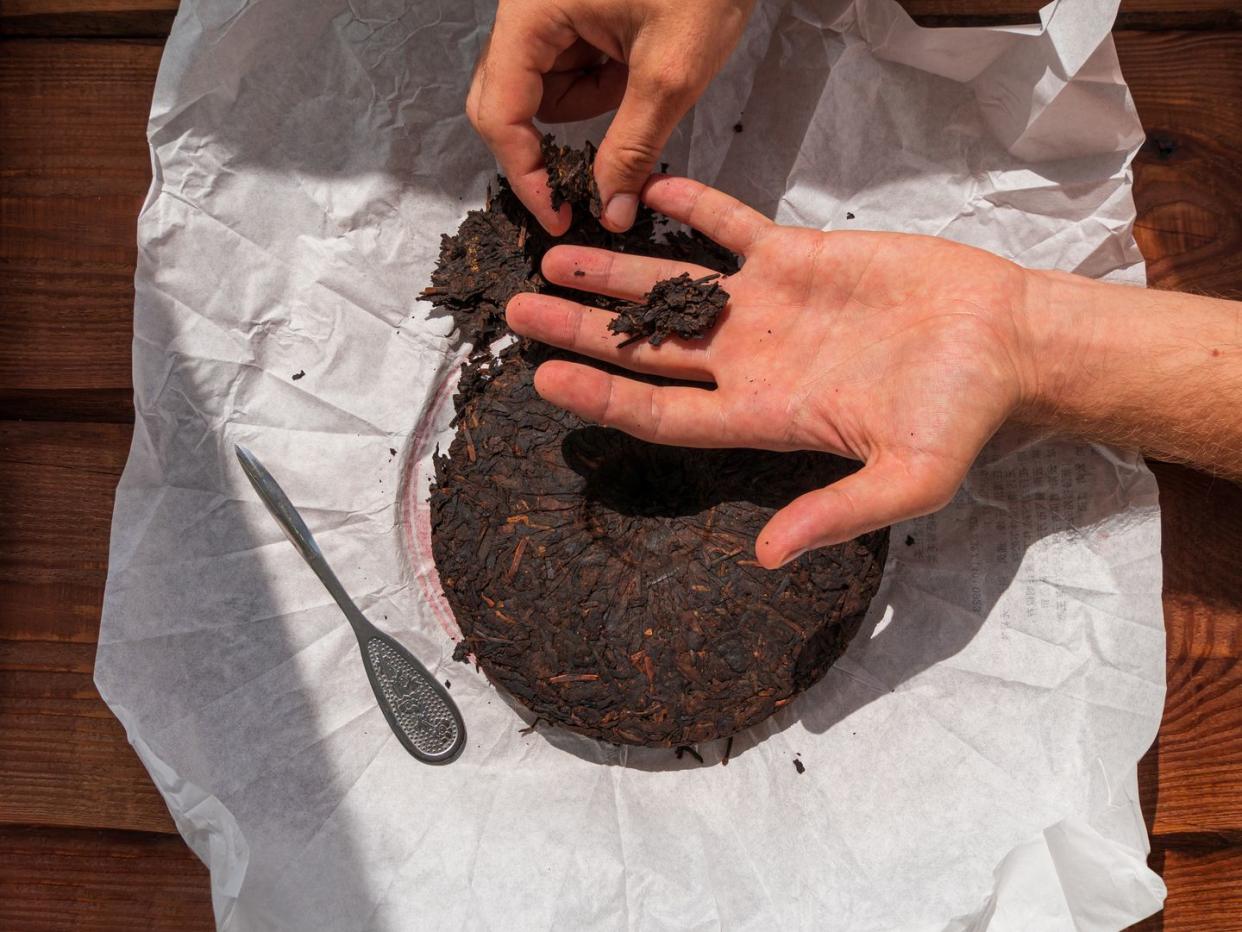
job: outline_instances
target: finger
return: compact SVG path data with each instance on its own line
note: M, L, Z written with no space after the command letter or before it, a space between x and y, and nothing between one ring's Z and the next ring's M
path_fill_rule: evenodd
M723 430L724 419L716 393L708 389L678 386L658 387L606 373L588 365L555 360L541 365L535 374L535 387L541 397L588 420L624 431L640 439L658 443L708 448L733 445Z
M513 191L548 233L553 236L561 236L568 230L572 219L572 210L567 203L554 210L551 205L551 192L548 182L547 171L538 148L541 136L532 126L529 133L521 133L528 137L522 144L522 155L517 154L516 134L496 137L507 141L502 144L510 148L504 156L497 149L497 159ZM537 162L532 164L528 160L529 145L535 145Z
M784 565L808 550L848 541L864 533L938 510L950 501L962 477L942 473L920 474L898 459L880 459L830 486L802 495L774 515L760 533L756 545L756 557L764 567L772 569Z
M584 70L558 70L544 76L542 102L537 114L538 119L546 123L574 122L591 118L615 109L621 101L626 86L627 70L623 63L610 60L604 64Z
M696 279L713 274L712 270L694 264L614 252L597 248L573 246L557 246L545 253L541 266L542 273L549 282L583 291L593 292L633 301L641 301L657 282L678 276L685 273Z
M771 220L729 195L696 181L684 178L657 175L647 183L642 194L643 201L654 210L697 230L731 251L744 256L760 236L775 226Z
M558 212L553 210L540 148L540 135L532 121L540 106L543 94L543 74L552 68L559 54L572 45L576 38L572 31L547 21L516 15L506 17L503 6L497 16L494 34L478 67L467 104L467 113L476 129L495 155L514 192L550 233L560 235L569 227L570 211L564 204Z
M663 68L641 67L632 63L624 97L598 151L594 168L603 208L601 219L604 226L616 232L627 230L635 219L640 191L654 168L662 150L677 123L693 103L697 90L676 72Z
M627 337L609 331L608 324L617 315L598 309L589 308L575 302L551 296L523 293L510 300L506 314L508 325L520 335L635 371L674 378L711 382L712 378L708 365L708 344L702 341L666 340L657 347L645 341L638 341L622 347Z

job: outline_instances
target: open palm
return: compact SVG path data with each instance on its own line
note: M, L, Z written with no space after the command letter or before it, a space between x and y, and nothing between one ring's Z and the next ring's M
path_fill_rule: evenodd
M610 313L546 295L519 294L508 305L508 323L520 334L637 371L705 383L704 387L658 387L567 361L546 362L536 374L536 388L544 398L585 418L654 442L692 446L828 451L863 461L864 468L824 489L803 495L778 512L760 534L755 550L762 565L777 567L808 549L840 542L872 529L936 510L949 501L983 444L1021 403L1029 373L1018 352L1028 274L1014 264L981 250L930 237L885 233L820 231L780 226L719 191L686 179L657 177L642 192L651 208L691 226L745 258L743 268L723 282L731 301L706 339L618 347L619 337L607 329ZM696 266L566 245L552 250L543 259L543 273L551 282L639 301L655 282L687 271L696 278L710 271Z

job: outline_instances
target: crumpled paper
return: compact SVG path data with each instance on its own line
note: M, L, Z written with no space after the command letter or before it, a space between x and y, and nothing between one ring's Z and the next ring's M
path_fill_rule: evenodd
M604 745L554 729L521 735L522 717L472 669L456 663L425 540L427 457L448 427L446 398L462 349L418 300L444 233L480 202L494 163L461 114L466 85L493 11L483 2L183 0L162 64L148 128L155 177L140 219L134 347L136 435L117 498L96 678L189 843L208 866L221 929L846 929L851 930L1118 929L1160 908L1165 887L1149 869L1134 766L1156 732L1164 695L1159 522L1155 482L1136 455L1003 432L989 446L951 506L894 530L885 580L860 637L820 684L770 721L737 738L727 767ZM931 233L982 246L1026 264L1141 284L1129 164L1142 135L1108 35L1117 2L1051 3L1037 27L921 30L890 0L821 3L761 1L738 50L667 147L672 169L716 184L790 224ZM255 450L282 483L361 609L451 683L472 735L462 759L447 768L419 766L392 737L372 697L347 623L251 492L231 453L237 441ZM573 141L601 137L605 119L561 131Z

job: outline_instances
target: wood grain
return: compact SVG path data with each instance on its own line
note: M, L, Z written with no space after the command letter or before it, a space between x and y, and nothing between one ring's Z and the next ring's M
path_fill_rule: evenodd
M91 677L95 644L0 641L0 789L0 825L27 824L92 828L115 828L175 835L176 829L164 803L126 739L124 730L96 692Z
M1164 878L1170 892L1164 911L1132 927L1130 932L1242 932L1242 848L1184 847L1174 848L1155 843L1149 862Z
M178 6L178 0L0 0L0 35L41 37L46 36L71 36L110 37L124 36L165 37L171 28Z
M1242 33L1119 34L1116 38L1118 56L1149 139L1136 160L1134 198L1139 212L1135 235L1148 261L1149 281L1157 287L1242 298L1242 161L1237 154L1242 150Z
M1242 27L1242 0L1122 0L1114 28L1118 30L1149 30L1225 29ZM898 0L918 25L934 27L946 27L976 25L1005 25L1038 23L1038 10L1046 4L1040 0L988 0L982 3L971 0Z
M1167 840L1242 842L1242 592L1242 487L1181 466L1151 463L1160 487L1164 560L1164 605L1167 631L1168 679L1165 709L1158 740L1140 771L1152 834Z
M132 417L130 359L137 214L151 177L145 141L145 121L161 50L157 44L121 42L96 43L0 41L0 308L0 417L56 415L48 396L102 391L93 404L97 415L121 421ZM99 397L118 403L109 411L99 411Z
M128 425L0 422L0 655L0 822L174 831L169 813L126 740L124 731L97 694L91 676L105 581L112 498L126 457L132 428Z
M113 932L142 929L151 932L207 932L214 927L206 869L178 837L106 831L56 830L0 827L0 927L9 932Z
M1237 932L1242 929L1242 848L1234 847L1223 849L1202 848L1166 849L1158 852L1162 874L1171 890L1176 890L1178 895L1170 898L1163 916L1163 929L1167 932L1199 932L1204 929L1213 932Z

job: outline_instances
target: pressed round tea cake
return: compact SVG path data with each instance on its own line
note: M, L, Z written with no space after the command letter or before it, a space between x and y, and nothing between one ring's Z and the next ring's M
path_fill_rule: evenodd
M518 351L507 353L459 397L460 428L446 456L439 457L432 506L433 550L443 589L464 635L460 651L471 654L488 677L541 718L611 742L672 747L730 735L762 720L821 678L854 636L880 580L887 547L887 530L842 545L809 553L778 571L764 570L753 558L754 537L775 510L797 496L841 477L855 466L826 454L690 449L644 443L618 431L591 425L541 400L533 389L533 365Z
M880 581L888 544L887 529L804 555L777 571L764 570L754 559L754 539L772 514L798 496L836 481L859 465L824 453L689 449L646 443L615 430L592 425L543 401L533 389L534 370L541 361L565 353L523 340L493 357L484 346L504 331L503 303L518 291L555 291L537 273L542 252L551 244L503 185L484 210L471 212L456 236L446 236L427 299L451 313L476 352L463 368L456 401L456 433L446 454L438 455L430 502L433 552L441 584L463 635L456 657L473 659L487 676L542 720L608 741L645 746L687 746L736 733L765 719L820 679L856 633ZM625 235L607 233L591 216L590 154L544 144L554 196L561 176L575 212L575 227L561 240L687 260L726 274L737 268L733 257L698 236L676 233L658 239L650 211ZM578 300L623 311L628 335L692 337L687 320L709 326L724 301L716 282L667 283L680 308L667 318L597 296L573 294Z

